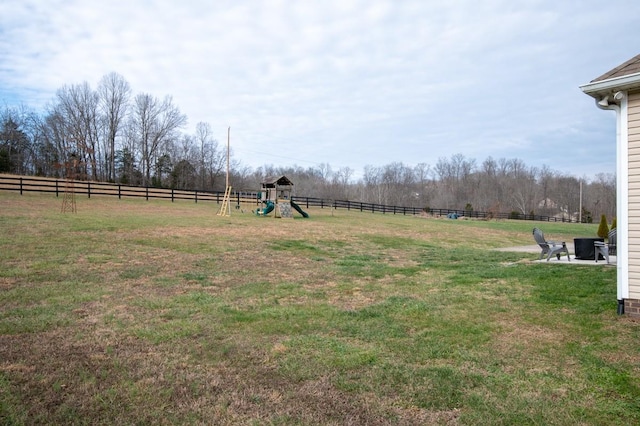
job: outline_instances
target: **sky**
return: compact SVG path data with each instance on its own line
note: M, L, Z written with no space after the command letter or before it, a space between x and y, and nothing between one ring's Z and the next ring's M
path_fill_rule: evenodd
M593 100L578 88L640 53L640 6L636 0L449 0L192 0L179 2L170 0L1 0L0 5L0 106L23 105L42 113L62 86L87 82L95 89L103 75L118 72L130 84L133 94L147 93L162 99L168 94L189 121L183 132L194 133L197 122L209 123L217 141L224 148L229 141L233 160L255 169L263 165L313 167L328 165L335 171L349 167L356 179L367 166L380 167L396 162L412 167L423 162L433 167L439 160L461 154L480 165L487 157L523 160L528 166L542 167L591 180L597 173L615 173L615 112L597 109Z

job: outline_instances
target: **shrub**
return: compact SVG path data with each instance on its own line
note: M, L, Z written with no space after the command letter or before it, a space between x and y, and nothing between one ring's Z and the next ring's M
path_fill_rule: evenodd
M615 215L612 221L611 230L617 228L617 221Z
M598 228L597 235L602 238L606 238L608 236L609 228L607 223L606 216L607 215L603 214L602 213L600 223Z

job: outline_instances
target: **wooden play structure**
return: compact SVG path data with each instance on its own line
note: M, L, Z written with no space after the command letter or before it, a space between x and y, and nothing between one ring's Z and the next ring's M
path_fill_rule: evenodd
M291 195L293 187L293 183L285 176L281 176L276 178L267 178L261 185L261 190L258 194L258 198L264 205L264 207L256 209L255 213L260 216L266 216L273 212L275 218L293 218L293 214L292 209L294 209L306 219L310 216L300 208L295 202L291 200Z

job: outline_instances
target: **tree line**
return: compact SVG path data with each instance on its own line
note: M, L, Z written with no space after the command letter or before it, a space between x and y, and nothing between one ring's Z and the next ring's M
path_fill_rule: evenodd
M183 132L187 119L169 95L161 99L147 93L134 94L124 77L115 72L102 77L95 89L86 82L62 87L57 90L54 99L39 113L25 106L13 107L5 106L0 112L0 173L66 178L72 169L75 178L135 185L210 191L225 190L227 151L213 137L211 125L205 122L196 123L194 134ZM346 200L400 206L559 216L587 221L604 214L612 221L616 211L616 175L600 173L592 180L585 180L543 167L528 166L522 160L490 157L478 162L459 153L447 158L439 158L435 164L420 163L412 167L398 161L382 166L366 165L359 179L354 179L355 171L347 166L334 171L328 163L311 167L263 165L254 170L238 161L231 161L230 182L236 189L257 190L266 177L285 175L294 182L295 193L301 196Z

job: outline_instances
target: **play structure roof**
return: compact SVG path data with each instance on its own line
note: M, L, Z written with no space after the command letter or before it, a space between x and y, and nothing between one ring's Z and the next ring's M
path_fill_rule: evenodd
M293 184L285 175L278 177L271 177L267 178L262 182L262 186L265 187L286 186L293 186Z

